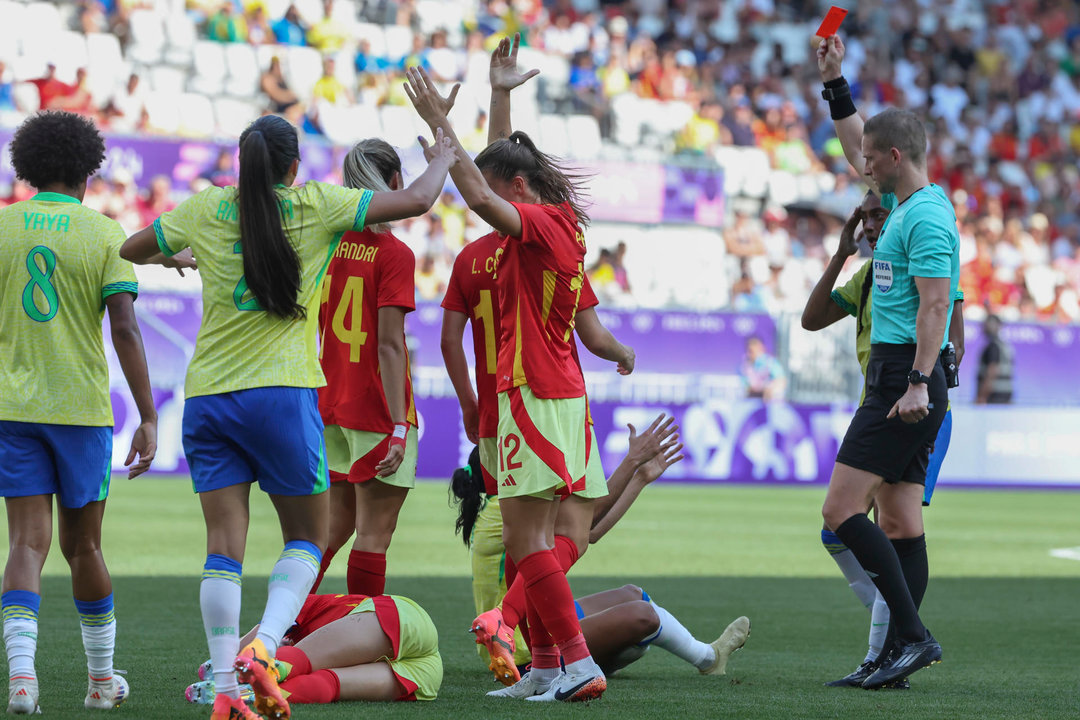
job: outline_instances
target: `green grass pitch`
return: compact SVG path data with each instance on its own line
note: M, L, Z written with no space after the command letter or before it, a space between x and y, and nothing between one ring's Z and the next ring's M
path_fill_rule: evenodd
M819 543L821 489L658 486L649 489L617 528L586 555L570 575L578 596L630 582L643 586L702 639L709 642L738 614L750 615L754 629L746 648L733 657L725 677L701 677L689 666L657 648L611 680L606 697L588 706L542 706L484 698L492 683L465 629L473 616L466 549L454 535L443 483L421 483L406 503L388 562L388 590L419 600L438 625L446 672L439 699L432 704L297 706L293 717L320 720L369 717L510 718L903 718L1076 718L1080 687L1075 671L1080 562L1050 556L1051 549L1080 546L1080 493L940 491L927 515L932 578L922 615L944 646L944 663L914 675L908 692L872 692L823 688L821 683L852 670L864 653L868 619ZM208 717L210 708L185 704L181 693L206 655L197 602L205 539L198 505L185 479L115 480L106 517L105 553L114 577L119 631L116 667L127 670L133 696L115 715L140 719ZM38 658L45 717L83 719L84 661L65 566L55 546L46 566ZM256 623L265 595L265 578L282 545L270 504L255 490L245 571L243 623ZM338 561L324 588L343 591L343 561Z

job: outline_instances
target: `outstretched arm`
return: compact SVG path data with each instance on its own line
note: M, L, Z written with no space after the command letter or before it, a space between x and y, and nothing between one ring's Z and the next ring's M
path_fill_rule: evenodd
M683 459L681 452L683 447L676 436L667 442L660 452L637 470L624 491L619 496L609 510L600 518L594 520L594 524L590 532L590 543L596 543L622 518L644 488L663 474L667 468Z
M856 112L840 119L833 120L837 136L841 143L846 158L853 169L860 175L876 194L881 195L873 180L865 175L865 160L862 153L863 121L860 115ZM842 78L841 66L845 51L844 44L836 34L822 40L817 50L817 60L821 78L827 87Z
M451 169L450 174L455 184L470 208L499 233L516 238L521 237L522 225L520 215L515 207L491 190L477 166L461 145L442 109L445 101L438 93L426 72L421 68L406 69L407 80L405 91L418 113L434 132L440 131L451 141L459 160Z
M474 390L463 345L463 333L468 320L467 315L458 311L444 310L440 342L441 349L447 371L455 390L461 407L466 435L471 443L477 443L479 438L478 431L479 418L477 397Z
M407 187L401 190L385 192L375 192L370 202L366 216L366 225L372 225L422 215L432 207L442 192L448 171L457 163L458 157L451 142L436 130L434 145L428 146L426 140L420 138L428 164L424 172Z
M537 68L523 73L517 69L517 56L520 45L520 33L516 33L512 38L503 38L492 53L489 68L489 76L491 88L491 95L488 119L489 126L488 135L488 145L500 139L508 138L512 131L510 108L510 92L540 72Z
M578 335L584 345L593 355L618 364L617 372L622 375L628 375L632 373L635 365L635 354L632 348L621 343L612 334L601 322L594 308L591 307L578 311L575 320L575 328Z

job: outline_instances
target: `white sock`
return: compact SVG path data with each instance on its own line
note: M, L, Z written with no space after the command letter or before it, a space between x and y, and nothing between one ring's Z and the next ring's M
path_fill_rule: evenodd
M36 681L35 660L38 631L38 612L40 605L40 595L28 591L14 590L3 593L2 598L3 624L3 636L9 667L9 681L18 678Z
M877 595L877 588L851 551L844 545L834 533L822 529L821 536L823 544L844 575L853 591L859 599L863 606L870 610Z
M656 633L642 641L662 648L693 665L700 670L707 668L713 663L716 657L715 652L710 645L697 640L678 620L665 609L651 601L653 608L660 620L660 627Z
M75 599L75 604L79 617L84 650L86 655L88 672L91 683L103 685L110 684L113 676L113 659L115 647L116 627L112 593L99 601L82 601Z
M270 655L274 656L281 640L294 622L319 572L322 554L318 547L308 541L294 541L287 543L271 574L267 602L257 636L262 641Z
M873 603L869 636L869 649L864 662L875 660L879 657L882 651L887 633L890 619L890 612L887 604L879 592Z
M562 672L561 668L538 668L532 667L529 672L534 681L541 684L547 684L555 680Z
M603 673L591 655L571 663L567 663L565 667L566 673L576 675L585 674L602 675Z
M239 689L233 665L239 650L239 627L241 604L241 564L227 556L212 554L207 557L200 589L200 604L212 665L216 693L226 695L232 698L239 698Z

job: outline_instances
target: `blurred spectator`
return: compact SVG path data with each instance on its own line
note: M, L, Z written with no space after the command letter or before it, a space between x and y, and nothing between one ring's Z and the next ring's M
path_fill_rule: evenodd
M283 74L279 57L273 56L267 69L262 75L260 81L260 89L268 98L270 112L277 114L283 114L289 111L294 106L299 104L299 99L289 86Z
M247 29L247 41L254 45L273 44L277 42L275 34L266 16L265 6L260 3L251 5L244 15Z
M209 17L207 21L207 37L218 42L247 42L247 26L243 15L237 15L231 0L227 0L221 6L218 11Z
M219 187L224 187L237 184L237 173L234 162L235 150L224 148L219 150L213 165L198 176L208 181L213 185Z
M283 17L271 25L278 43L286 45L299 46L305 46L307 30L295 5L289 5Z
M1012 347L1000 336L1001 322L997 316L989 315L984 322L983 329L987 344L980 353L978 369L976 404L1010 404L1013 399L1014 355Z
M735 219L732 226L724 230L723 235L728 254L737 258L746 258L764 255L765 250L759 226L746 212L736 210Z
M162 214L171 210L175 207L176 203L171 200L171 181L169 177L163 175L159 175L152 178L148 189L138 199L138 210L142 226L148 226Z
M0 59L0 112L17 110L17 107L14 92L14 85L11 74L7 71L6 64Z
M436 270L434 257L430 254L424 254L417 268L415 276L415 284L418 300L436 300L441 298L445 291L445 283Z
M343 23L333 16L334 5L332 0L323 0L323 17L307 31L307 44L317 49L325 55L338 52L343 49L349 38L349 30Z
M614 271L614 276L615 282L619 289L625 294L630 294L631 290L628 273L625 264L625 258L627 250L627 246L625 242L619 242L614 253L611 255L611 264Z
M39 107L44 110L53 108L55 99L64 97L73 93L74 88L62 82L55 77L57 66L50 61L46 66L46 71L43 77L28 81L37 87L39 98Z
M312 102L317 103L321 101L333 105L343 105L350 104L352 100L350 93L343 83L336 77L335 72L336 63L333 58L328 57L323 59L323 74L315 83L312 92Z
M86 115L95 115L97 110L94 106L85 68L79 68L76 72L76 81L74 85L65 85L63 91L53 96L45 109L56 109Z
M141 128L144 106L144 96L139 75L135 73L131 73L124 84L116 89L106 105L104 113L110 127L117 132L131 133Z
M783 399L786 387L786 379L784 371L779 361L768 353L762 340L753 335L746 341L746 354L739 373L749 398L760 398L767 401Z
M459 52L449 47L447 41L447 34L445 30L437 30L431 36L429 48L424 53L427 68L433 79L439 82L450 83L460 81L463 76L464 67L462 62L463 58Z

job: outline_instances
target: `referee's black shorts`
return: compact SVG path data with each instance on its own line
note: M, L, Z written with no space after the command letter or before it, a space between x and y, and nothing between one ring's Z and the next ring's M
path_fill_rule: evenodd
M905 423L898 416L887 418L892 407L908 390L908 379L915 357L916 345L873 344L867 368L867 390L864 402L856 412L838 452L837 462L881 476L888 483L907 482L925 485L929 456L948 407L947 386L944 371L939 361L935 364L928 387L930 407L928 416L919 422L911 424Z

